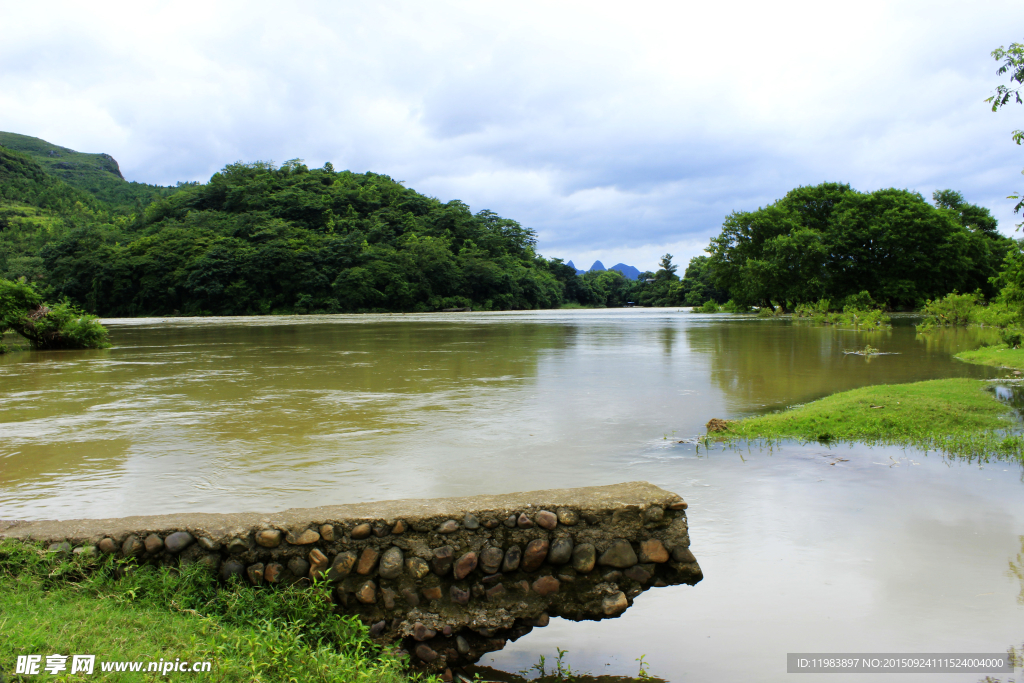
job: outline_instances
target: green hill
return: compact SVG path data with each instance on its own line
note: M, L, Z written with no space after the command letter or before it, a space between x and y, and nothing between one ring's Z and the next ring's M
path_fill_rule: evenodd
M94 165L89 176L77 175L65 181L51 163L49 173L38 160L52 160L42 141L18 136L27 153L0 146L0 279L27 278L50 300L65 298L103 316L166 314L243 314L366 311L429 311L447 308L508 309L557 307L564 301L566 277L575 280L574 270L536 255L534 231L486 210L474 214L460 201L443 202L421 194L382 174L310 169L297 160L278 167L263 162L229 165L205 184L182 186L167 196L152 195L140 212L106 202L72 183L99 177L110 186L130 184Z
M71 186L88 192L98 199L109 204L140 209L156 198L172 194L177 188L125 181L117 162L109 153L82 153L35 137L0 131L0 146L21 153L34 161L48 174L65 182Z

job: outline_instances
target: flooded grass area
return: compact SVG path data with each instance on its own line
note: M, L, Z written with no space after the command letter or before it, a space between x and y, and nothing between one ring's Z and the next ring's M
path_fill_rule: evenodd
M985 342L984 331L945 329L918 336L908 319L894 316L892 329L864 332L727 314L703 315L669 309L608 309L441 315L317 316L106 321L114 347L95 351L10 353L0 360L0 518L72 518L201 511L272 510L394 498L474 495L646 480L682 495L689 503L690 537L706 578L699 585L646 592L617 620L576 623L556 619L480 663L512 676L565 649L564 664L593 676L635 677L642 656L650 674L667 681L784 680L787 652L1000 652L1024 638L1024 583L1009 569L1024 550L1024 484L1019 460L957 458L865 438L901 429L892 401L922 382L941 381L948 390L923 413L936 425L943 419L982 432L1020 404L1012 370L955 360ZM786 410L846 391L861 391L842 419L852 443L819 442L809 419L799 435L779 426ZM766 444L696 442L712 417L733 420L754 417L779 427ZM978 679L900 674L891 681ZM997 400L979 389L982 380L998 380ZM844 353L870 346L882 354Z
M788 438L804 441L837 442L910 446L922 450L938 450L950 455L985 461L993 458L1015 460L1024 464L1024 439L1019 432L1021 423L1020 413L1011 406L1019 392L1011 386L994 386L986 382L964 378L951 378L904 384L870 386L838 393L782 412L712 425L720 430L709 434L714 438L744 439L765 442Z

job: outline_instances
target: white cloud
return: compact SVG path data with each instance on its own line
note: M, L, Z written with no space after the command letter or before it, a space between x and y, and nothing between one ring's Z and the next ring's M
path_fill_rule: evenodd
M128 178L165 184L206 177L235 160L306 158L309 163L386 173L425 193L497 211L539 230L541 253L582 261L584 256L654 268L661 253L698 254L728 212L766 204L798 185L838 179L865 191L891 185L923 192L951 186L994 211L1008 233L1013 230L1008 193L1019 186L1024 156L1008 137L1019 126L1024 107L991 114L983 101L1000 81L988 52L1023 37L1005 27L1023 25L1024 7L1018 2L941 3L912 1L845 5L802 2L698 3L521 2L510 5L465 2L323 3L0 4L0 129L33 135L79 150L112 153Z

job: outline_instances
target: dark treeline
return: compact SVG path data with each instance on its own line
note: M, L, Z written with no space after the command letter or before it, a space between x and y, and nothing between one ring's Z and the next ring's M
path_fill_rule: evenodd
M951 190L935 193L933 205L916 193L892 189L863 193L835 183L797 188L766 208L730 214L704 255L692 259L681 276L667 253L656 270L630 281L614 270L578 274L560 260L537 255L535 231L487 210L474 213L461 201L443 202L421 194L384 175L309 168L297 159L278 167L264 162L230 164L204 184L186 183L170 188L127 183L116 174L97 182L96 172L61 179L27 154L0 147L0 279L25 279L50 301L67 300L101 316L429 311L467 307L482 310L552 308L567 304L589 306L692 306L732 300L739 311L751 306L788 308L826 298L837 303L867 290L872 300L892 308L913 308L953 291L995 293L994 279L1014 242L998 234L992 215Z

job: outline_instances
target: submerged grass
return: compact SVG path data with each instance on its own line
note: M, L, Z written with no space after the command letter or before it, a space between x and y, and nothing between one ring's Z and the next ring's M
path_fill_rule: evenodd
M13 675L17 655L43 655L43 666L48 654L96 654L95 676L106 681L158 680L166 677L153 673L100 673L100 661L212 661L212 671L198 675L208 681L401 683L436 680L407 675L406 658L382 651L369 639L367 629L358 619L334 614L325 585L254 588L238 583L223 587L208 568L198 564L177 568L138 567L108 557L58 556L34 545L0 540L0 675L10 681L29 681L37 677ZM52 680L67 681L92 679L79 673L70 677L70 657L67 670Z
M954 456L985 460L991 457L1014 459L1024 464L1024 436L1007 432L1016 428L1012 409L997 400L984 381L956 378L903 384L870 386L838 393L786 411L728 423L725 430L715 435L729 439L776 441L783 439L830 442L861 442L870 444L911 446L925 450L938 450Z

